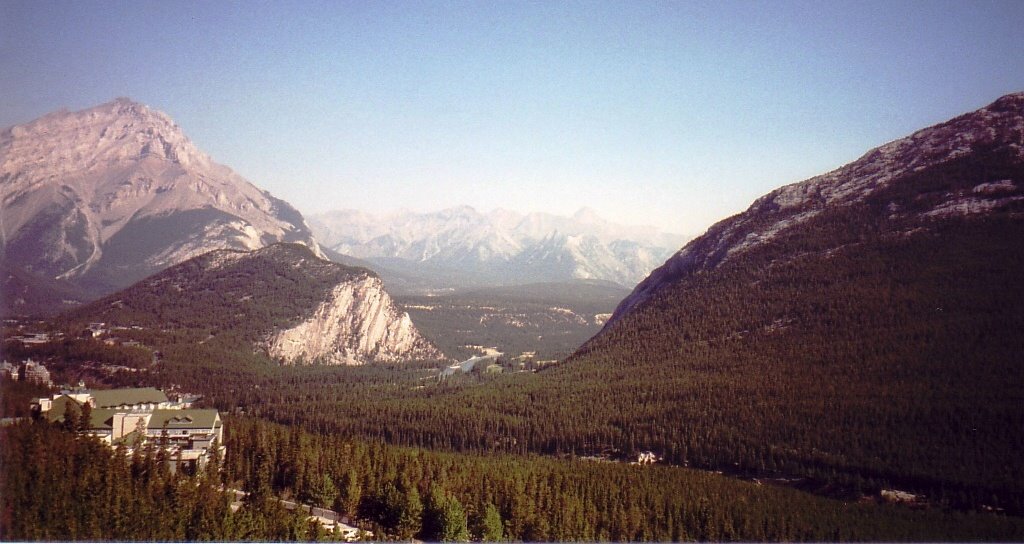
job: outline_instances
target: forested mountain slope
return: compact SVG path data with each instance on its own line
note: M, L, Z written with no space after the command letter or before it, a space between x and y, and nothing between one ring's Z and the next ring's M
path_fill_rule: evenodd
M1024 403L1024 375L1020 355L1024 346L1024 285L1019 279L1024 253L1024 93L1001 98L991 106L885 146L832 173L776 191L759 200L745 213L717 224L644 281L620 307L613 322L559 371L568 380L586 382L619 374L630 391L611 403L632 416L620 426L631 442L666 451L679 460L856 475L930 490L977 486L1012 497L1019 512L1024 486Z
M812 218L825 219L850 207L864 205L869 199L877 206L862 210L861 221L885 221L892 227L903 225L907 234L942 219L979 215L994 211L1019 209L1024 193L1018 180L1013 179L1014 168L1024 157L1024 92L1002 97L987 107L915 133L872 150L856 161L826 174L780 188L756 200L747 211L717 223L704 234L691 242L639 284L632 295L624 300L609 324L662 289L685 277L710 270L757 247L771 242L789 230L806 228ZM823 245L836 248L842 240L837 238L836 243ZM968 170L957 176L956 169Z
M112 326L137 327L165 337L163 342L214 344L226 349L252 352L254 347L286 363L362 364L368 362L401 362L413 359L438 359L444 356L417 331L407 313L398 311L375 273L361 268L348 267L318 258L308 247L297 244L277 244L251 252L224 250L211 252L179 264L123 290L68 314L63 320L68 323L104 322Z

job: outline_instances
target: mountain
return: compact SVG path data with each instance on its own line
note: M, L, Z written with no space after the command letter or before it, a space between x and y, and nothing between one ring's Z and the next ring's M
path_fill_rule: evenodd
M154 272L215 249L251 250L281 241L304 243L320 255L318 246L300 214L289 205L257 187L200 151L167 115L123 98L78 112L61 111L0 131L0 234L5 262L43 278L65 280L95 296L126 286Z
M635 288L603 330L561 368L567 388L614 379L624 401L588 407L588 417L621 430L630 441L695 464L755 471L781 471L863 491L899 485L953 506L1003 508L1024 514L1024 465L1019 454L1024 443L1024 378L1020 354L1024 348L1024 181L1024 92L1003 97L988 106L874 149L858 160L829 173L776 190L756 200L745 212L720 222L688 244ZM643 411L629 407L643 398Z
M444 358L442 354L418 332L407 313L399 311L383 288L381 280L370 270L345 266L318 258L308 247L297 244L275 244L254 251L216 250L175 265L130 287L72 312L66 319L83 322L104 322L111 326L133 327L195 336L200 344L216 340L236 349L246 344L250 350L254 347L287 364L319 363L326 364L363 364L373 362L398 362Z
M353 210L340 210L310 217L310 224L319 239L336 252L371 262L399 275L418 277L437 287L505 285L585 279L607 280L631 287L683 241L683 237L660 232L654 228L617 225L601 218L592 210L585 208L570 217L540 213L522 214L500 209L484 215L468 205L429 213L401 212L380 216Z
M1024 92L1003 97L988 107L916 133L872 150L856 161L826 174L780 188L758 199L743 213L717 223L702 236L692 241L643 281L619 307L609 325L668 286L703 272L707 272L766 245L784 239L788 233L816 228L854 210L863 211L889 229L887 236L911 236L934 230L948 221L954 221L1001 212L1013 214L1024 204L1024 186L1016 176L1016 162L1022 158L1021 137L1024 126L1020 113ZM843 242L837 240L818 251L828 253L839 248ZM945 171L951 169L969 170L956 175Z

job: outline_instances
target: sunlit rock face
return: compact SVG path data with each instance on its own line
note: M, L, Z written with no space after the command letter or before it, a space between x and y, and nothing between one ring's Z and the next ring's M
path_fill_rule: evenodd
M275 333L268 344L268 354L289 364L308 363L354 365L372 362L399 362L411 360L442 359L442 353L422 336L413 324L408 314L398 310L384 289L381 280L374 276L366 275L343 282L334 287L326 298L307 319L294 327Z

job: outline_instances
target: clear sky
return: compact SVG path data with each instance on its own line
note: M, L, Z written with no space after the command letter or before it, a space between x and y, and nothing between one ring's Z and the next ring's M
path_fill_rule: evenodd
M885 1L645 2L383 1L277 2L61 2L0 0L0 127L24 122L61 107L81 109L125 95L169 114L205 152L308 214L337 208L434 210L459 204L569 214L586 205L610 219L694 235L771 189L841 166L875 146L1024 89L1024 1L902 2Z

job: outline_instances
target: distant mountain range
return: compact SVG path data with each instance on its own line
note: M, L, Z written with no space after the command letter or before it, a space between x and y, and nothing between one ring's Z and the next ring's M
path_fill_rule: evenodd
M457 285L507 285L587 279L607 280L631 288L655 266L678 249L685 240L683 236L662 232L652 227L623 226L605 220L586 207L570 217L541 213L522 214L501 209L484 214L466 205L430 213L404 212L378 215L352 210L342 210L311 216L308 221L318 239L333 251L375 265L387 280L390 272L400 280L419 279L419 285L438 287Z
M50 313L98 298L173 265L216 249L254 250L280 241L306 244L318 256L377 270L391 289L409 293L584 279L608 280L630 288L686 240L650 227L629 227L607 222L585 207L570 218L540 213L522 214L498 209L485 215L465 206L432 213L407 212L378 216L356 211L334 211L311 218L311 229L298 211L200 152L168 115L123 98L78 112L58 111L0 132L0 290L3 296L2 314ZM323 250L312 234L325 240Z
M124 98L77 112L59 111L0 132L0 236L4 265L3 290L9 310L21 311L47 299L39 291L53 288L55 281L75 296L63 297L69 304L105 294L179 262L215 249L257 249L276 242L300 242L323 256L299 212L208 157L193 145L169 116Z

